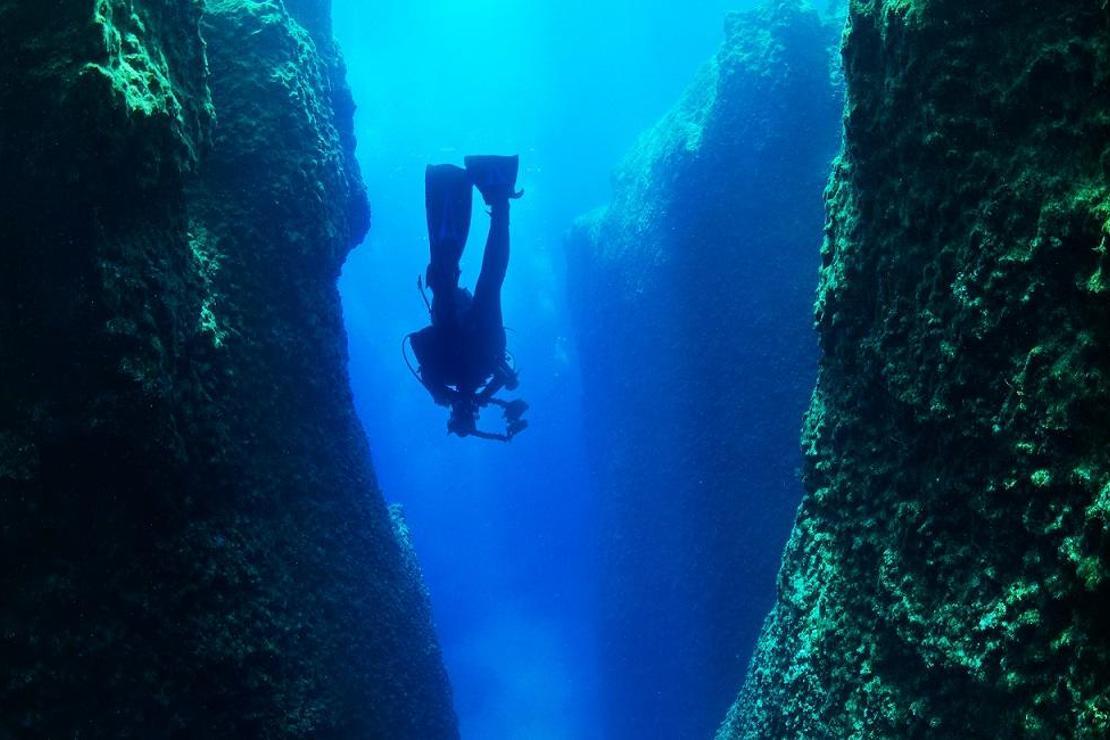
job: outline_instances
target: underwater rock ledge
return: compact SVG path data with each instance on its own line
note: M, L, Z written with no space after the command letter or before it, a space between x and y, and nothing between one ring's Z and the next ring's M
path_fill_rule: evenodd
M816 317L824 354L804 433L806 495L784 557L777 604L766 623L747 683L718 737L1104 737L1110 734L1110 569L1110 286L1106 278L1110 229L1110 8L1099 0L1059 0L1049 4L991 1L891 0L853 3L843 51L848 88L845 147L827 193L828 223Z
M615 174L612 204L580 221L569 237L568 277L583 373L587 445L598 486L601 659L606 668L601 704L609 708L601 737L709 737L734 697L763 620L774 598L774 576L799 498L797 431L815 377L816 349L808 316L822 219L821 193L838 146L842 103L831 70L839 30L796 1L778 0L756 11L728 15L722 49L698 75L673 111L642 137Z
M327 0L61 0L52 3L0 0L0 326L0 733L22 737L379 737L425 739L457 737L456 721L421 579L402 524L381 499L347 386L345 340L335 282L345 256L366 232L370 214L353 154L353 108L331 32Z

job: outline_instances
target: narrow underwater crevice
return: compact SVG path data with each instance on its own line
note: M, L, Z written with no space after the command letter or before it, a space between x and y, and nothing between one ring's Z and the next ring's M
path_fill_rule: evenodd
M583 370L584 402L594 420L585 430L600 498L599 605L607 737L705 737L712 733L735 693L767 608L773 601L778 556L802 491L797 481L797 426L814 380L816 355L809 315L822 223L821 194L830 160L836 152L841 101L831 63L839 28L797 2L775 2L726 18L724 43L672 111L642 138L615 173L612 203L579 221L569 239L569 279Z

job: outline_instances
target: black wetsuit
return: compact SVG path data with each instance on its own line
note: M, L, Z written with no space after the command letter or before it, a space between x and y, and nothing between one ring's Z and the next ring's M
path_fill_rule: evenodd
M413 345L420 363L422 379L437 402L445 406L470 401L490 380L505 362L506 340L502 314L501 295L509 260L509 205L506 201L492 205L490 229L480 273L473 295L458 286L459 264L462 250L450 241L432 242L431 261L428 270L428 284L433 294L431 309L432 325L413 336Z
M434 296L430 305L431 325L409 337L419 364L419 378L438 404L452 408L447 431L460 435L507 441L528 426L522 415L528 407L521 399L509 401L494 397L503 388L514 390L518 381L506 354L506 338L502 315L501 294L509 262L509 203L523 194L514 190L520 160L516 157L479 156L466 158L466 169L448 165L431 165L426 172L426 200L431 258L425 279ZM481 269L473 295L459 287L460 261L468 236L475 188L489 208L491 221ZM478 430L476 424L480 408L491 405L500 406L506 419L506 433L498 434Z

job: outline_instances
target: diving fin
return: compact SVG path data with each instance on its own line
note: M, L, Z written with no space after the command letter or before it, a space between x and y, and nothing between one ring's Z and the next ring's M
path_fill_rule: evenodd
M426 212L431 254L431 261L427 276L428 285L434 291L452 287L452 283L457 281L458 266L468 237L471 222L473 190L469 172L454 165L429 165L426 170Z
M466 170L473 184L480 192L487 205L492 206L498 202L519 198L523 195L523 191L516 191L516 182L519 171L519 155L505 156L484 155L465 157Z

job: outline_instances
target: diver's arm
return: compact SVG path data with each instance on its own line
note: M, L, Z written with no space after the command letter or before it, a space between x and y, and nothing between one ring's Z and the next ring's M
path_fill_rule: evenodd
M496 373L487 385L476 397L479 405L483 407L491 403L499 406L502 402L492 397L505 387L505 381Z

